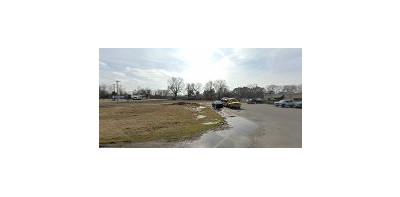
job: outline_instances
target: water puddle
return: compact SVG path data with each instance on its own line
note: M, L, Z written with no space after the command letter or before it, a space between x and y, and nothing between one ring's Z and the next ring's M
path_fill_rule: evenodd
M203 108L204 109L207 108L203 106L195 107L189 106L191 107L185 107L185 109L195 112L201 112Z
M199 115L195 118L197 119L201 119L207 117L204 115Z
M202 124L207 125L218 124L218 122L207 122Z
M224 148L238 147L242 148L249 147L254 147L254 134L258 132L258 126L253 122L241 117L227 117L227 122L230 127L226 129L208 132L204 134L197 140L187 142L181 146L184 147L193 147L204 148L219 147Z

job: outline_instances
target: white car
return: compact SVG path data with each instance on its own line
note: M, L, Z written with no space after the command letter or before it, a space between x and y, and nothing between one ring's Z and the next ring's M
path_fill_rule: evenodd
M299 102L295 102L295 106L294 107L298 108L302 108L302 101L297 101Z
M278 107L293 107L295 106L295 102L292 100L281 100L279 101L274 103L275 106Z
M134 96L133 95L132 100L142 100L142 96Z

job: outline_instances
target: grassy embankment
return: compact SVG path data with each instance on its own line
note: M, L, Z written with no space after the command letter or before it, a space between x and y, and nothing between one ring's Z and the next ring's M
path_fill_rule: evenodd
M197 105L176 105L177 101L147 101L143 102L118 103L110 101L100 101L99 114L99 125L100 129L99 136L99 144L112 143L143 142L148 141L174 141L188 139L198 136L205 131L219 126L224 123L224 119L209 106L200 110ZM205 118L197 119L197 115L205 115ZM217 124L206 125L207 122L216 122ZM190 103L195 101L186 101Z

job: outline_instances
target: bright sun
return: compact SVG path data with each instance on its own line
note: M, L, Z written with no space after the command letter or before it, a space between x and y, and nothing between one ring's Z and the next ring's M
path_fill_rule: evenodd
M210 49L202 48L200 49L183 49L182 54L183 57L188 64L183 76L186 82L201 83L205 83L210 80L225 79L227 73L222 69L223 65L221 65L221 61L217 60L214 62L212 56L215 54L220 54L217 49Z

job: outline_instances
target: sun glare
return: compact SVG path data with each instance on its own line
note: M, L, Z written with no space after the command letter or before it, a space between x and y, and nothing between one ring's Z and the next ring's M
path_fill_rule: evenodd
M225 79L226 75L221 65L221 61L213 61L212 55L220 52L216 49L211 49L202 48L198 49L183 49L182 54L183 57L187 63L187 68L184 73L184 77L185 81L189 82L198 83L205 83L210 80Z

